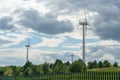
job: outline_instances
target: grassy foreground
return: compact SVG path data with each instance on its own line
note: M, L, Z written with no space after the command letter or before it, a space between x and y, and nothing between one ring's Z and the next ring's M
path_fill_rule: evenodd
M2 78L1 76L0 80L120 80L120 72L111 72L113 71L108 72L104 71L105 72L101 71L90 71L88 72L74 73L58 74L54 74L42 75L38 75L24 76L9 77L4 77Z
M115 68L113 67L111 68L101 68L93 69L89 69L85 72L75 73L67 73L53 74L41 74L33 75L25 76L21 76L7 77L3 76L5 77L1 76L3 77L0 76L0 80L120 80L120 67Z
M86 70L88 71L120 71L120 67L109 67L107 68L101 68L91 69Z

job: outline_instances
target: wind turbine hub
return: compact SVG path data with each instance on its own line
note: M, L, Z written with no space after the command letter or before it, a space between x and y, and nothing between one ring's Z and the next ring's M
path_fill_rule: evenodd
M25 45L25 47L30 47L30 45Z
M88 23L86 22L79 22L80 25L88 25Z

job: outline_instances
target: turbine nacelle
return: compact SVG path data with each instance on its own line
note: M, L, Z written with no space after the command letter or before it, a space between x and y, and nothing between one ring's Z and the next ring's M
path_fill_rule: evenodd
M25 47L30 47L30 45L25 45Z
M88 25L88 23L86 22L79 22L79 25Z

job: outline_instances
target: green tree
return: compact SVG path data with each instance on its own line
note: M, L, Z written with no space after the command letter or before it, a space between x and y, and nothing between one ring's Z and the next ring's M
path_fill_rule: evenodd
M64 73L68 72L68 68L66 64L64 64L61 60L57 59L55 62L55 64L54 64L52 69L54 73Z
M8 67L5 67L4 75L7 76L13 76L14 74L14 72L11 66L6 66Z
M28 67L32 67L35 66L31 63L33 62L27 61L23 67L25 69Z
M92 64L93 66L93 68L98 68L98 64L96 60L92 62L94 63Z
M113 67L118 67L118 63L116 61L113 65Z
M57 59L54 64L53 68L54 68L58 65L63 64L61 60Z
M64 73L68 72L68 69L66 65L64 64L59 64L58 66L57 64L54 70L55 73Z
M89 69L93 69L93 63L92 62L88 62L88 67Z
M29 75L33 74L35 69L33 64L31 64L33 63L29 61L27 62L26 63L23 67L23 72L25 75Z
M25 75L32 75L34 72L32 68L31 67L27 67L24 72Z
M108 60L106 60L103 62L103 66L106 67L111 67L111 65Z
M17 66L10 66L13 71L13 75L19 75L21 70L21 67Z
M101 68L103 68L103 62L101 61L98 62L98 67Z
M48 74L49 72L49 64L48 63L44 63L42 66L42 69L44 74Z
M70 62L69 61L65 63L65 65L70 66Z
M34 70L35 74L39 74L43 73L42 66L43 65L34 65L35 71Z
M69 72L78 72L85 71L86 70L86 66L84 62L82 60L78 60L74 62L73 61L72 65L71 65L69 70L71 71Z
M4 74L4 67L0 67L0 76L3 76Z

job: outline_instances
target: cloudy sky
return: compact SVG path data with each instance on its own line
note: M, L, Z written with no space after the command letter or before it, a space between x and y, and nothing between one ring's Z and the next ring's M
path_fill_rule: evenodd
M79 25L79 21L84 21L85 12L86 14L87 20L90 26L87 27L86 34L86 62L96 60L104 60L106 59L112 62L113 62L117 61L119 64L120 58L120 34L119 36L120 30L120 1L118 0L65 0L0 0L0 65L24 65L26 60L26 49L25 45L27 44L27 39L29 38L31 45L30 49L29 50L29 60L33 62L35 64L40 64L46 62L50 63L55 61L56 59L60 59L64 61L64 62L69 61L71 61L71 54L74 54L74 60L83 58L82 57L82 26Z

